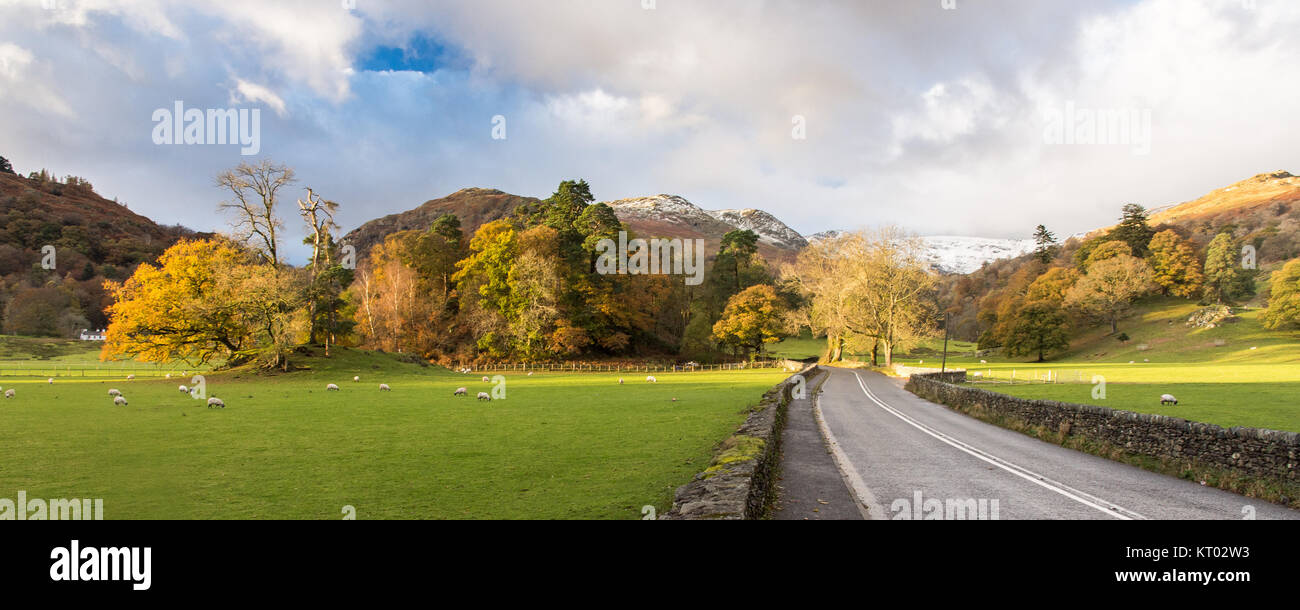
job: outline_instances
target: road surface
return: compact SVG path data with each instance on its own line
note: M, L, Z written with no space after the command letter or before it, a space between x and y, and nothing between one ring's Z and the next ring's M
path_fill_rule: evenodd
M1052 519L1300 519L1300 511L1068 449L988 424L922 399L902 389L900 381L877 373L827 367L829 374L817 402L832 447L847 485L866 506L872 519L921 518L942 514L949 518Z

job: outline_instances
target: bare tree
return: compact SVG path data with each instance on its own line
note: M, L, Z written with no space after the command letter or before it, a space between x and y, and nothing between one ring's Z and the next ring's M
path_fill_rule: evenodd
M315 276L319 269L320 257L330 229L337 229L338 225L334 223L334 214L340 204L333 201L325 200L314 194L311 188L307 188L307 202L300 199L296 202L300 209L300 214L309 225L312 235L313 244L312 265L312 275ZM328 248L325 250L326 266L330 264Z
M277 232L284 227L274 212L278 192L282 187L295 181L295 173L290 167L265 159L254 165L242 163L236 167L221 173L216 178L216 185L230 192L233 199L219 203L220 211L233 211L236 216L232 224L236 238L253 245L267 262L279 266Z

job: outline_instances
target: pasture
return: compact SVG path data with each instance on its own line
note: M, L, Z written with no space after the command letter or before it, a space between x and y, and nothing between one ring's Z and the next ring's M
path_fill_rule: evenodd
M1259 321L1260 309L1240 309L1235 321L1212 328L1191 328L1185 321L1199 307L1180 300L1156 298L1141 304L1131 317L1121 322L1120 328L1131 340L1121 343L1104 328L1085 329L1072 338L1070 350L1043 363L997 357L976 358L966 354L950 356L948 365L981 374L979 379L971 377L980 387L1021 397L1100 405L1116 409L1173 416L1227 427L1244 426L1300 432L1300 333L1264 330ZM1094 378L1105 381L1105 398L1093 399ZM1178 397L1180 405L1159 405L1160 395L1168 393ZM917 364L917 358L905 358L907 364ZM934 362L926 357L926 367Z
M496 386L471 375L399 362L393 355L339 349L333 358L304 360L311 370L268 376L238 371L207 376L207 395L222 398L229 408L213 409L177 390L182 380L60 377L52 386L42 377L0 377L0 385L18 394L0 405L0 497L14 497L18 490L43 498L103 498L108 519L339 519L350 505L360 519L638 519L645 504L667 511L673 490L708 465L713 449L743 421L749 408L788 373L773 369L655 374L659 383L646 383L645 374L619 373L504 373L506 399L480 402L473 395ZM130 405L113 406L108 389L121 389ZM325 392L327 383L339 384L341 392ZM470 397L452 396L463 385ZM379 392L379 383L390 384L392 392Z

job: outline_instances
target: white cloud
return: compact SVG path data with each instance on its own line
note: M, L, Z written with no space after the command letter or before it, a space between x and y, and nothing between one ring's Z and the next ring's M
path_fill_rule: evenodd
M232 100L236 103L244 102L253 103L261 102L267 104L280 116L286 116L286 105L282 98L266 87L241 79L236 79L236 89L232 93Z
M0 101L14 101L41 114L54 114L66 117L74 114L72 108L50 87L51 73L47 66L39 64L31 51L11 43L0 43Z

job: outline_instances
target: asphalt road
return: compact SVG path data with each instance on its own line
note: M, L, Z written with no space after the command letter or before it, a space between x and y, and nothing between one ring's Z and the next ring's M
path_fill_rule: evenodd
M830 374L817 401L833 449L848 485L873 519L922 518L943 514L946 518L994 518L1003 519L1300 519L1299 511L1064 448L988 424L927 401L901 389L901 381L877 373L827 367Z

